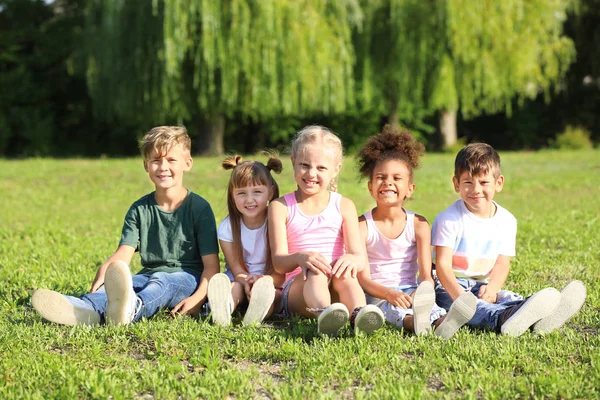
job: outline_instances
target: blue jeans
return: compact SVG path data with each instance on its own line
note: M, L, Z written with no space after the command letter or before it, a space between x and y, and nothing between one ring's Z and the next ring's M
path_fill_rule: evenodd
M498 293L496 303L490 303L478 298L475 315L467 324L474 327L498 329L498 319L504 312L508 308L512 306L517 305L524 301L522 296L510 291L503 290ZM435 280L436 303L445 309L448 310L452 304L452 299L436 277ZM477 297L479 290L481 286L487 284L487 282L464 278L456 278L459 285L472 293Z
M404 320L407 315L413 315L412 307L407 309L395 306L385 300L371 296L365 293L367 301L367 304L373 304L381 309L387 322L401 328L404 328ZM446 314L446 310L434 303L430 316L430 323L432 323ZM408 286L396 286L390 287L394 290L409 294L409 295L416 290L417 286L406 285Z
M142 304L140 310L134 317L133 322L137 321L144 317L149 317L166 308L173 308L180 302L193 294L196 290L199 284L201 275L193 274L189 272L182 271L169 273L165 272L158 272L151 274L137 274L132 276L133 285L133 289ZM107 297L103 286L94 293L88 293L78 297L66 296L72 304L82 307L88 307L99 313L103 319L107 306Z

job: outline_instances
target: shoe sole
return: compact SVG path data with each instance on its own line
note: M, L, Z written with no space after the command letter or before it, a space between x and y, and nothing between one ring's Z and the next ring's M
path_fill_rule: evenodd
M79 307L71 303L66 297L59 293L48 289L38 289L33 293L31 301L33 306L38 313L45 319L52 322L63 325L98 325L100 322L100 316L97 312L85 308Z
M105 317L107 323L115 325L125 325L131 323L131 319L126 306L132 301L131 297L133 293L132 289L133 285L131 273L127 264L121 261L115 261L108 266L105 274L104 285L107 298L107 307Z
M432 283L424 280L417 288L414 293L412 306L414 322L414 333L417 335L421 335L427 333L431 328L430 317L433 306L435 302L435 291Z
M434 334L446 340L452 337L458 330L472 319L476 311L477 303L477 298L470 292L464 292L453 302L449 310L441 324L435 329Z
M211 311L212 319L213 323L220 326L229 326L231 322L230 302L231 292L231 281L227 275L220 273L213 276L210 280L208 286L208 292L207 294Z
M555 288L546 288L536 293L526 300L524 304L501 326L501 334L516 337L521 335L537 322L551 314L556 308L560 301L560 294Z
M259 278L254 284L252 288L250 301L246 313L242 322L246 325L256 324L260 324L267 314L272 305L275 298L275 289L271 279Z
M355 335L366 334L370 334L375 331L381 328L385 324L385 319L382 311L377 307L373 305L368 305L363 307L356 316L355 323Z
M553 313L537 322L533 326L533 332L540 334L546 334L563 326L566 322L568 320L580 310L584 303L586 298L586 289L584 284L580 281L573 281L563 288L559 304Z
M337 336L338 331L347 323L349 316L347 308L342 303L334 303L325 309L318 317L318 332L332 337Z

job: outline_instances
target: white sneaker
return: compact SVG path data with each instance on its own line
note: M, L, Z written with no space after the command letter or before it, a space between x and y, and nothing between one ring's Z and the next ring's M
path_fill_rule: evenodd
M105 274L104 285L107 297L107 307L105 317L107 323L117 325L126 325L131 323L141 308L141 301L134 292L131 273L127 264L124 261L118 260L113 262L108 266Z
M440 325L435 329L434 334L445 339L451 338L458 330L461 327L471 320L476 312L477 298L469 291L465 291L453 302L448 312L444 317L444 319Z
M71 303L66 296L54 291L46 289L37 289L32 296L31 302L36 311L45 319L58 324L67 325L98 325L100 322L100 315L93 308L80 306Z
M231 293L231 282L228 276L222 273L220 273L213 276L209 281L207 294L212 316L213 323L222 326L229 326L231 322L231 315L233 308L233 301Z
M415 291L412 302L412 306L414 322L414 333L418 335L424 334L431 330L431 324L430 317L433 306L435 302L435 291L432 283L428 281L421 282Z
M560 301L561 295L555 288L546 288L535 293L523 302L515 306L508 308L500 317L500 321L501 325L500 330L503 335L514 336L520 336L526 331L535 323L548 316L554 312Z
M275 298L275 290L272 279L269 277L262 277L256 281L252 287L251 296L247 310L243 320L243 324L248 325L257 323L260 324L267 314L272 305Z
M379 329L383 326L385 322L385 318L383 313L380 308L372 304L370 304L360 308L353 321L355 335L366 334L370 334L375 331Z
M584 283L577 280L569 283L561 292L561 297L557 307L551 314L537 322L533 326L533 331L539 334L545 334L561 327L566 323L566 321L578 312L584 304L586 296L586 289Z
M322 311L318 318L318 332L332 337L337 336L338 331L348 322L349 316L348 310L344 304L340 303L333 303Z

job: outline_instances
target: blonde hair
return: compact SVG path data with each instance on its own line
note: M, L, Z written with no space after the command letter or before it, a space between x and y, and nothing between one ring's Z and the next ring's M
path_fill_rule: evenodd
M174 146L180 144L183 149L189 153L191 150L191 140L185 127L181 126L159 126L153 128L144 135L140 142L140 150L144 160L148 160L154 150L161 156L164 156Z
M337 164L341 164L343 159L343 147L340 139L332 130L320 125L311 125L303 128L296 134L292 142L291 153L292 157L296 158L300 151L308 144L313 144L321 140L326 146L334 151L334 162ZM337 185L335 177L330 182L331 191L337 191Z
M258 161L243 161L242 156L236 155L227 158L222 161L222 167L226 170L233 170L228 184L227 197L227 203L230 220L233 242L233 247L234 255L241 265L248 271L243 258L243 247L241 241L241 225L242 215L235 205L235 201L233 193L234 189L250 186L264 185L274 190L269 201L279 197L279 188L277 183L271 174L271 170L278 174L282 172L282 161L274 155L270 155L266 165ZM273 272L272 262L268 237L268 231L266 231L267 240L266 241L267 246L266 251L267 257L265 271L265 275Z

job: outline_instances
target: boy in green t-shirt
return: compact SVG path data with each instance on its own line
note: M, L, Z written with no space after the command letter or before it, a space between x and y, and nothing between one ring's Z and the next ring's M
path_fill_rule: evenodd
M128 324L153 315L167 307L174 313L197 315L206 300L208 280L220 271L215 217L208 202L183 186L183 174L192 168L191 143L185 127L171 126L162 126L151 129L141 141L141 150L144 160L144 167L156 190L133 203L126 215L118 248L99 268L92 284L90 292L79 297L68 296L46 289L38 289L33 293L32 304L42 317L53 322L66 325L97 324L104 318L106 322L116 324ZM140 252L143 269L132 277L128 266L136 249Z

